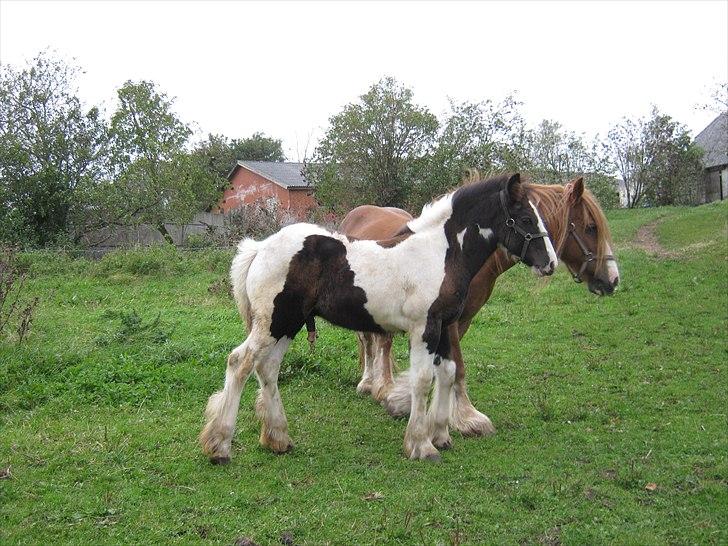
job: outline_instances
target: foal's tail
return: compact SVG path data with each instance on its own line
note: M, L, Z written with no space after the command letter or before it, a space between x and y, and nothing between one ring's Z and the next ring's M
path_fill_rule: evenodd
M230 272L230 276L233 292L241 318L245 321L248 331L250 331L252 321L252 317L250 311L250 303L247 292L246 283L250 266L257 254L259 246L258 242L250 238L246 238L239 243L237 253L233 260Z

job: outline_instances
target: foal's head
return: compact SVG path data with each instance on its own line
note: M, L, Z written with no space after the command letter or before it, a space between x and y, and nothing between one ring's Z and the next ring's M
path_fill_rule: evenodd
M484 238L493 237L511 256L519 259L532 268L538 276L553 274L557 264L556 254L541 217L536 208L530 201L520 179L520 175L517 173L510 176L501 176L479 183L465 186L456 192L453 198L453 210L465 211L462 215L469 222L477 225Z
M619 281L619 273L616 260L612 253L610 231L605 217L595 198L584 188L583 178L579 177L564 186L564 197L566 204L564 229L559 240L560 256L577 282L586 281L590 291L598 295L612 295Z

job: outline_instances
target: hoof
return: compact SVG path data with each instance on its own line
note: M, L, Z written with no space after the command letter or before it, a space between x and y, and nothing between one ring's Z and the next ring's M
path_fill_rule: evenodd
M370 382L362 380L357 386L356 389L357 393L361 395L367 395L371 394L372 390L372 386Z
M466 437L479 437L488 436L494 434L496 430L490 419L486 415L481 413L472 406L465 411L457 412L450 417L450 427L456 430Z
M294 447L292 443L288 443L287 445L283 446L278 446L275 449L271 447L271 450L277 455L282 455L288 453L292 451Z
M430 462L436 463L440 463L442 460L441 454L437 453L430 453L425 456L423 460Z
M213 457L209 459L210 463L214 465L225 465L229 463L230 461L230 457L228 456L216 456L218 457Z
M393 401L388 397L381 401L381 404L385 409L390 416L396 418L404 418L409 416L410 409L409 406L404 406L398 403Z
M465 437L483 437L492 435L496 433L496 429L489 420L475 423L470 423L459 428L458 429L461 434Z
M452 440L449 438L445 439L447 440L441 441L434 441L433 444L438 450L448 450L452 448Z
M278 435L273 435L263 432L261 433L260 442L261 446L269 449L277 454L283 454L293 450L293 445L286 433L282 438Z

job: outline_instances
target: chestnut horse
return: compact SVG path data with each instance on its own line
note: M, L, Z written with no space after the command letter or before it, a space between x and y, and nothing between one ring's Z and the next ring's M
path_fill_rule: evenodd
M543 217L560 259L566 264L576 282L585 281L590 291L599 295L612 294L619 280L618 268L611 249L611 237L606 219L594 196L585 188L581 176L566 185L548 185L524 184L531 201L535 203ZM462 314L448 329L453 357L456 364L455 395L449 424L466 436L486 435L495 431L490 419L475 408L469 400L465 380L465 370L459 341L467 331L472 319L488 300L498 277L516 263L504 252L499 250L490 257L471 281ZM368 393L381 402L390 414L401 417L410 411L409 377L406 372L393 379L392 336L359 332L359 352L363 375L356 391L364 394ZM402 233L412 216L400 209L365 205L352 210L341 223L340 231L351 237L379 239Z
M539 214L516 174L464 186L425 207L420 217L407 222L407 235L381 241L353 240L315 225L302 223L287 226L263 241L242 240L231 267L231 281L239 312L248 324L248 337L228 357L224 388L209 398L206 410L207 422L199 437L203 450L213 462L228 462L241 393L248 376L254 372L261 387L255 409L262 422L260 443L276 452L286 452L291 446L286 418L277 382L280 363L294 336L311 317L320 316L334 324L352 330L379 334L407 331L410 339L411 411L404 442L405 454L412 459L439 459L438 448L450 447L451 441L448 428L455 368L446 328L459 318L471 280L498 247L518 256L539 275L552 275L558 259ZM435 390L428 412L427 397L434 376Z

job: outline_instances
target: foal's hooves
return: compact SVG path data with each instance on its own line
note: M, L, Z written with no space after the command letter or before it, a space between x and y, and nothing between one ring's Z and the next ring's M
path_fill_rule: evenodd
M438 453L430 453L424 457L424 460L435 463L438 463L442 461L442 456Z
M212 457L209 459L211 464L216 465L225 465L229 463L230 461L230 457L228 456L222 456L218 457Z
M438 450L448 450L452 448L452 441L453 440L449 439L445 441L440 443L441 442L433 442L435 446Z

